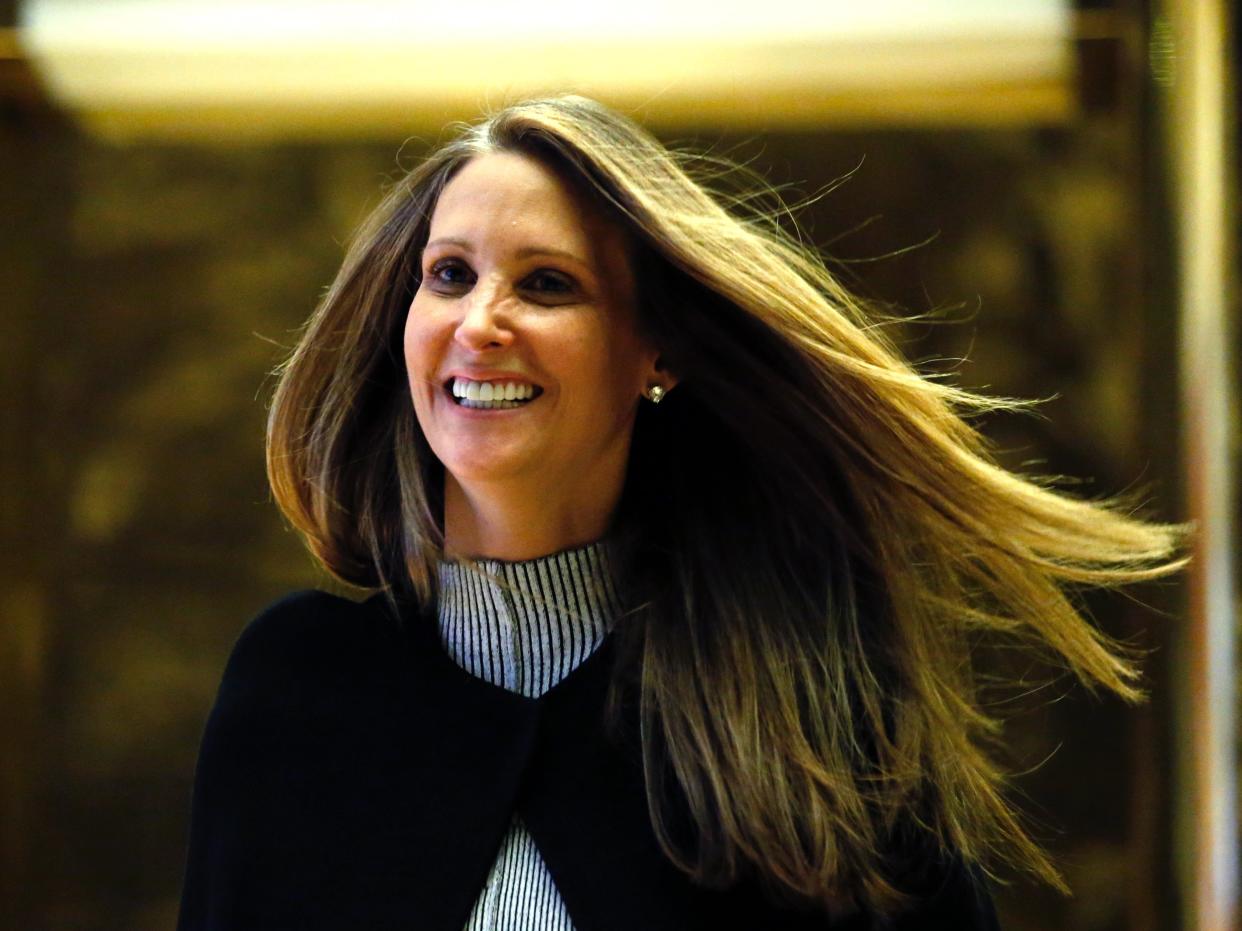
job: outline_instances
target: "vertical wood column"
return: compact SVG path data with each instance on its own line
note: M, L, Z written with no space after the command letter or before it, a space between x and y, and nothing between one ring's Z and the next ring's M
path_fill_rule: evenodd
M72 132L48 101L17 40L15 0L0 0L0 212L11 230L4 242L4 261L0 263L0 349L5 363L0 367L0 853L0 927L39 927L39 901L45 887L39 873L37 843L42 825L41 791L46 783L46 698L52 621L48 596L52 566L57 550L58 501L45 477L42 371L48 360L40 296L60 271L52 243L63 242L68 224L66 143Z
M1182 691L1178 726L1182 735L1177 839L1184 928L1200 931L1237 931L1239 882L1237 784L1236 608L1235 457L1237 375L1230 357L1233 341L1231 316L1236 307L1236 251L1231 240L1237 211L1230 183L1232 89L1237 89L1230 71L1229 4L1224 0L1169 0L1153 34L1153 64L1167 92L1166 142L1170 168L1178 302L1184 463L1189 516L1199 524L1189 584L1189 610L1180 653Z

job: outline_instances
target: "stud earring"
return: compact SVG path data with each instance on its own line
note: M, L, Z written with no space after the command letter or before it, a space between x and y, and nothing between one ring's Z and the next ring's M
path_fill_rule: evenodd
M653 404L660 404L666 393L666 389L658 385L652 385L645 394Z

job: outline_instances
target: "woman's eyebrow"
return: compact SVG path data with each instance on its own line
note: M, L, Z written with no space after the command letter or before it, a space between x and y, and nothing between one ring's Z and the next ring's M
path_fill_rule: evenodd
M440 237L425 244L424 250L436 246L449 245L456 246L466 251L473 251L473 248L467 240L457 237Z
M572 252L551 247L532 246L519 249L516 253L517 258L527 258L533 256L552 256L564 258L588 268L592 267L589 262Z
M573 252L549 246L525 246L514 253L517 258L524 259L533 256L552 256L564 258L589 268L590 264L587 260ZM439 246L454 246L468 252L474 251L471 243L462 237L439 237L430 241L424 246L424 250Z

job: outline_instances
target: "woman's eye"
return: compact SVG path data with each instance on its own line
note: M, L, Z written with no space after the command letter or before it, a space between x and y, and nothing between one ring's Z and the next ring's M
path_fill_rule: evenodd
M459 290L473 284L474 277L470 269L458 260L442 260L432 265L427 277L433 285L441 290Z
M565 274L549 270L540 270L529 276L523 283L524 289L548 295L565 295L572 294L575 290L575 285L572 279Z

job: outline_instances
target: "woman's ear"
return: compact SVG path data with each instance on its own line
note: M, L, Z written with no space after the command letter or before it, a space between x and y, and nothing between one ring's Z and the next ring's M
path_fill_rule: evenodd
M649 385L656 384L661 386L666 392L672 389L680 380L668 365L665 355L661 353L655 359L647 384Z

